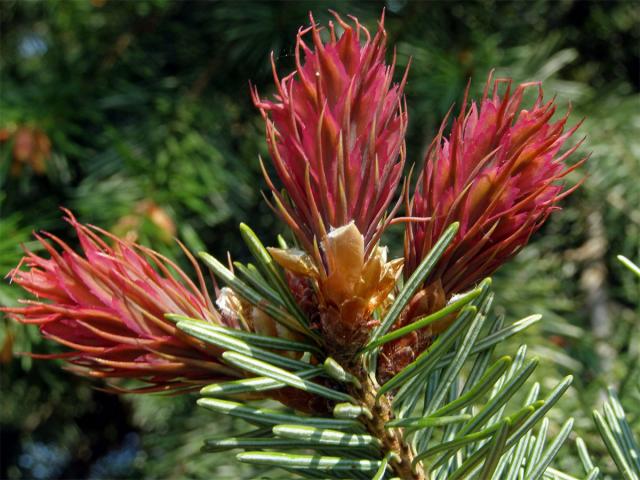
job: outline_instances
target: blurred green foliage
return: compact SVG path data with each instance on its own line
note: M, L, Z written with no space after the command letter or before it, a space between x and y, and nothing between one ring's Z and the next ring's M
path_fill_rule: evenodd
M639 282L614 259L617 254L640 259L640 67L638 57L640 10L635 2L530 1L420 2L390 0L386 2L138 1L96 1L0 2L0 268L7 273L21 258L21 242L34 249L31 230L47 229L72 242L57 207L70 207L83 222L94 223L176 257L175 235L195 250L205 249L221 257L228 251L241 259L246 254L237 241L237 223L247 221L269 242L282 230L262 200L258 155L266 156L261 121L248 96L249 79L264 93L271 91L269 55L272 50L281 69L291 68L294 36L311 9L319 22L329 18L328 8L355 15L372 28L384 6L390 44L396 46L399 68L412 63L407 91L410 118L408 148L410 161L420 164L423 152L452 103L459 103L470 77L472 95L478 95L491 68L518 81L543 80L547 96L557 94L561 105L572 103L574 121L587 118L580 130L588 138L581 152L593 155L585 167L568 180L585 182L520 255L496 276L497 301L510 322L537 311L545 315L542 324L523 338L542 359L541 383L573 372L579 380L556 412L556 430L565 416L573 415L594 456L605 455L589 414L602 402L605 385L615 383L633 428L640 429ZM195 410L192 397L117 397L92 389L89 382L64 373L55 362L34 361L10 352L50 352L52 348L33 331L0 318L2 478L234 478L259 474L230 464L225 457L198 454L201 438L243 428ZM14 305L20 293L7 282L0 286L0 304ZM565 446L558 465L574 473L576 450ZM388 240L398 242L400 231L391 231Z

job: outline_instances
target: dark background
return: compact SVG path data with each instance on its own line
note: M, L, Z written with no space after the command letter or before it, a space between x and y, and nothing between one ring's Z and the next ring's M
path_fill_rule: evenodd
M460 102L469 77L476 98L491 68L518 81L543 80L547 96L556 95L562 111L571 101L573 122L587 118L580 131L588 137L581 154L592 153L590 161L569 183L587 176L584 186L570 198L518 258L502 269L495 279L498 308L511 321L533 313L543 313L543 322L517 339L543 360L536 377L544 386L571 372L577 381L552 414L552 432L569 414L597 457L604 451L591 422L591 410L600 406L604 386L617 386L633 428L640 427L638 281L615 260L617 253L640 259L640 62L640 8L637 2L524 1L430 2L289 2L215 1L211 2L72 0L43 2L0 2L0 269L3 274L19 262L21 242L33 248L31 231L44 228L72 241L57 206L70 207L83 222L94 223L178 258L180 253L171 239L175 234L192 249L246 256L237 239L237 223L245 220L269 243L283 230L259 195L265 187L258 170L258 155L266 156L262 122L249 98L249 79L265 94L272 90L268 53L274 51L281 73L290 70L297 27L308 24L309 9L321 23L329 18L328 8L356 15L371 29L385 6L390 48L397 48L399 68L413 58L407 91L410 118L408 138L409 161L420 164L424 149L450 105ZM228 478L253 475L224 456L198 453L202 439L238 427L194 408L194 397L114 396L92 389L89 381L67 374L54 362L34 361L15 352L55 350L33 331L0 318L0 374L1 479ZM576 474L576 450L568 445L561 450L558 465ZM7 282L0 286L0 304L13 305L21 293ZM395 230L386 239L399 252L401 231ZM504 350L515 351L515 341Z

